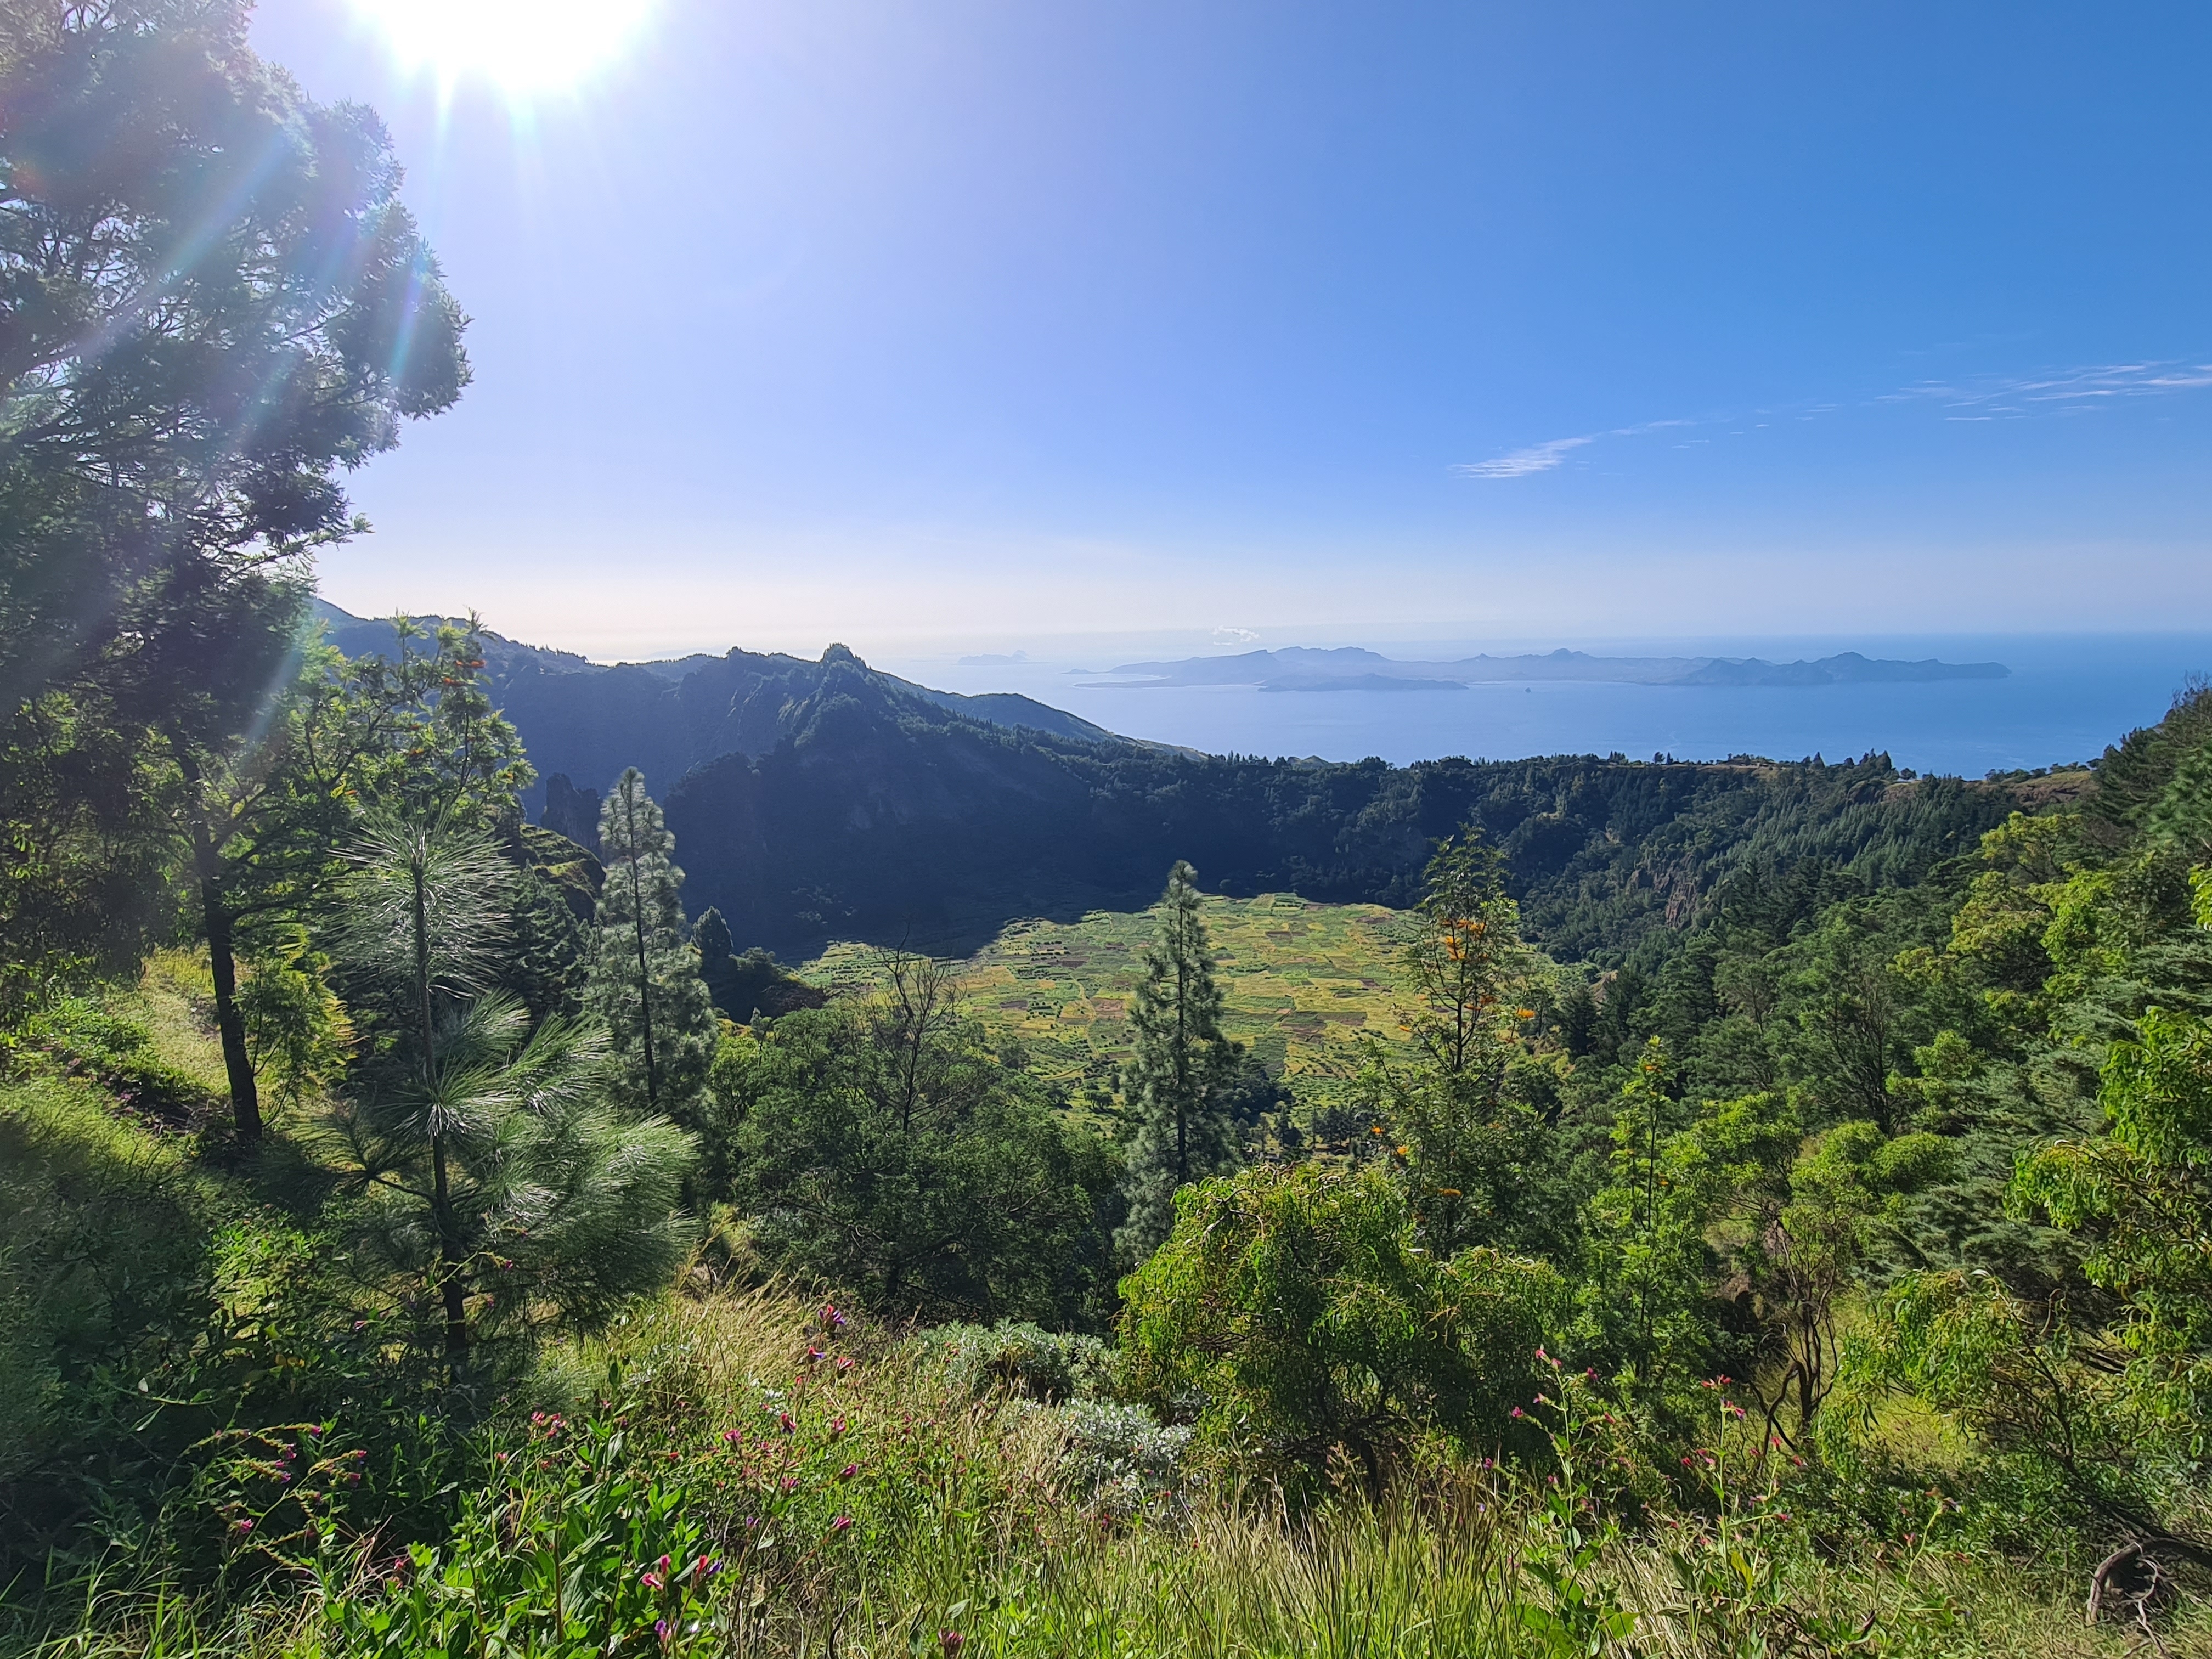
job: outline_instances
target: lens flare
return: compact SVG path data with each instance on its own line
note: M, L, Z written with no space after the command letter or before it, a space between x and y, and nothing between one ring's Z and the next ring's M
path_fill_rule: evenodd
M447 85L475 76L489 82L511 94L556 91L572 87L611 63L635 38L652 9L652 0L353 0L356 10L385 36L394 56L408 72L433 74Z

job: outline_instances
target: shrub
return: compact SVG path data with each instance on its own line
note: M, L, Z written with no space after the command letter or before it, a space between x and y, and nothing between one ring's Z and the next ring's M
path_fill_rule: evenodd
M1535 1355L1565 1308L1564 1284L1550 1266L1480 1248L1440 1262L1420 1248L1405 1194L1380 1170L1343 1171L1312 1166L1255 1169L1185 1189L1169 1242L1124 1285L1123 1338L1135 1393L1170 1412L1188 1401L1209 1438L1249 1443L1268 1462L1314 1473L1340 1455L1357 1462L1371 1491L1382 1488L1386 1465L1409 1440L1437 1430L1487 1449L1517 1436L1511 1411L1531 1397Z
M989 1328L955 1323L923 1333L913 1339L919 1349L941 1360L949 1382L957 1390L977 1397L995 1386L1048 1403L1090 1397L1105 1390L1110 1380L1110 1359L1106 1346L1096 1337L1046 1331L1032 1322L1003 1322Z
M1146 1407L1096 1400L1076 1400L1060 1410L1068 1438L1061 1471L1073 1494L1103 1513L1124 1520L1182 1494L1185 1481L1185 1459L1195 1431L1188 1425L1164 1425Z

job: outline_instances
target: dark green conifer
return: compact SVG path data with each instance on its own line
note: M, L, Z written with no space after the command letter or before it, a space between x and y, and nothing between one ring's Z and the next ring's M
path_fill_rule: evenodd
M1145 955L1146 977L1133 1003L1131 1017L1136 1050L1124 1074L1124 1093L1141 1121L1128 1153L1125 1186L1131 1208L1116 1243L1133 1260L1144 1260L1164 1241L1173 1226L1175 1193L1192 1182L1232 1171L1243 1161L1231 1092L1239 1053L1221 1031L1222 996L1217 987L1193 868L1180 860L1173 867L1161 902L1159 939Z
M626 770L603 806L599 837L606 878L599 896L587 1006L607 1026L619 1065L618 1090L634 1109L681 1116L695 1101L712 1060L716 1033L714 1007L689 938L679 896L682 872L671 860L674 842L636 768Z

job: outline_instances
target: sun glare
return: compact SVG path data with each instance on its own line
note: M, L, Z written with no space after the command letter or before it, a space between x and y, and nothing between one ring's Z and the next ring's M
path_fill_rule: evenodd
M409 71L433 73L448 85L472 76L488 80L510 94L558 90L572 86L613 60L635 34L651 8L652 0L353 0L356 9L385 35L394 54Z

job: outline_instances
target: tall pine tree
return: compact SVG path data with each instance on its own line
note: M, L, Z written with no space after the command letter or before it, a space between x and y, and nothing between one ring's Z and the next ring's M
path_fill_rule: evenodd
M717 1029L713 1005L690 942L679 897L682 873L670 860L675 842L637 768L626 770L602 808L599 844L606 876L599 902L587 1006L606 1024L619 1065L618 1091L635 1109L683 1118L696 1099L712 1060Z
M1131 1209L1115 1242L1125 1254L1139 1262L1158 1247L1173 1228L1175 1193L1188 1183L1234 1170L1242 1162L1240 1138L1232 1111L1231 1088L1239 1054L1219 1028L1222 1009L1192 866L1179 860L1171 871L1161 903L1159 939L1145 956L1146 975L1130 1013L1136 1050L1124 1074L1124 1093L1140 1116L1139 1128L1128 1152L1125 1185Z

